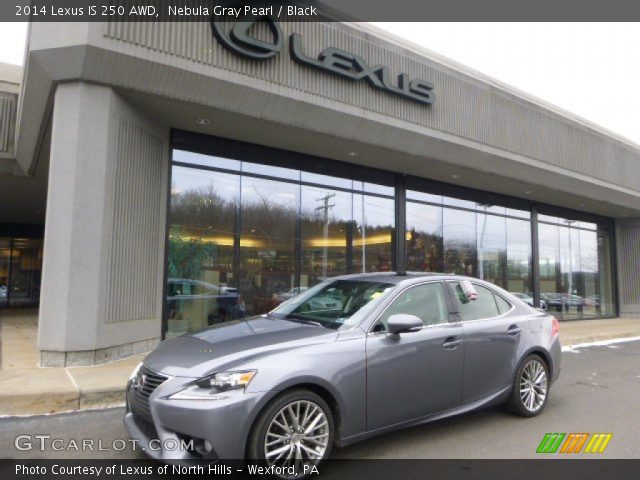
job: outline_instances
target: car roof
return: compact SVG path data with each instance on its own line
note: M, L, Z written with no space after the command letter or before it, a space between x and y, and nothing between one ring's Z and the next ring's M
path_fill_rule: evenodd
M398 284L407 281L414 280L418 280L422 278L427 278L436 280L445 279L467 279L475 281L479 281L477 278L461 276L451 274L432 272L427 272L409 271L401 275L399 272L377 272L356 274L344 275L331 278L327 280L360 280L365 281Z

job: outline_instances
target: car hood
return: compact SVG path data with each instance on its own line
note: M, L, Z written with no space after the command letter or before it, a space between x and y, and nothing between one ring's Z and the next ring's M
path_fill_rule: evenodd
M297 323L261 316L242 320L222 323L210 328L164 341L144 359L144 365L153 371L172 376L199 378L211 373L234 367L251 360L283 351L304 347L308 345L334 341L339 332L322 327Z

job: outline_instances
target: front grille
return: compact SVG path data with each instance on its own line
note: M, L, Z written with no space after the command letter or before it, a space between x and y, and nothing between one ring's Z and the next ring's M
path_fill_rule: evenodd
M133 385L131 390L134 400L131 404L132 409L147 420L152 422L152 419L149 404L149 397L154 390L168 379L168 377L157 373L150 370L143 365L134 380Z

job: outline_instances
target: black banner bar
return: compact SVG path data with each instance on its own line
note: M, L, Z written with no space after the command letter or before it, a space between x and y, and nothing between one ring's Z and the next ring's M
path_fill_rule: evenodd
M307 472L309 479L324 480L360 479L373 480L387 480L391 479L422 480L450 479L463 480L501 480L505 479L532 480L601 480L607 478L619 480L636 480L640 467L640 460L602 460L582 458L562 459L557 456L547 459L542 456L540 460L352 460L330 459L319 465L316 471ZM269 471L240 462L220 462L212 464L193 462L189 464L175 465L146 460L0 460L0 476L3 480L68 479L87 479L122 480L184 478L199 476L225 479L270 478Z
M430 2L418 0L334 0L100 0L3 0L0 4L0 22L32 21L36 22L137 21L153 22L162 21L207 21L213 14L233 15L239 17L249 15L270 15L282 21L375 21L379 22L476 21L640 21L640 3L627 0L610 0L606 2L591 0L492 0L450 0L443 2Z

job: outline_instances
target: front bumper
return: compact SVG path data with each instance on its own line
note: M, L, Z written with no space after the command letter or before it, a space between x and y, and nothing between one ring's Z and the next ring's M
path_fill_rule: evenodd
M220 459L231 460L244 458L247 438L256 413L264 402L266 392L252 393L236 390L221 393L213 399L179 400L170 400L169 396L180 391L194 379L179 377L167 379L149 395L147 406L136 391L132 381L128 383L126 394L126 409L124 424L131 438L137 442L137 448L154 459L162 461L175 460L200 460L215 461Z

